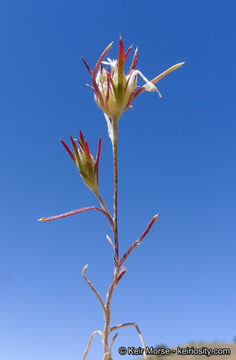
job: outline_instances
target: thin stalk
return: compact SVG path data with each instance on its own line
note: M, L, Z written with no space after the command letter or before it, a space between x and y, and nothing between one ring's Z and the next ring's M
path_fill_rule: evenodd
M118 234L117 215L117 203L118 183L118 173L117 160L118 140L118 121L114 121L113 130L113 158L114 178L114 192L113 207L114 215L113 213L114 228L114 232L115 252L115 259L116 263L118 263L119 255Z
M100 204L105 211L110 215L110 213L108 209L101 196L99 193L95 193L95 194L97 197L100 203Z
M116 286L117 279L119 271L120 266L116 266L116 263L114 266L114 272L113 276L112 281L109 288L107 293L105 309L106 309L105 314L105 325L103 335L104 333L103 345L104 343L104 360L105 360L105 356L108 352L108 338L110 331L110 305L112 297L113 292Z
M113 120L113 143L112 141L113 148L113 159L114 181L114 186L113 209L113 216L114 230L113 228L114 238L115 255L114 258L114 271L112 280L109 288L107 293L105 309L106 309L105 314L105 318L104 337L103 341L104 347L104 360L106 360L107 354L109 353L108 342L108 338L110 331L110 305L113 292L116 286L117 279L119 274L120 267L119 260L118 232L117 217L117 204L118 182L118 171L117 160L118 138L118 120Z

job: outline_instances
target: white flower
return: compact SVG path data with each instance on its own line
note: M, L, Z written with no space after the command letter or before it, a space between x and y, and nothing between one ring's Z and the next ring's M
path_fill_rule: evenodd
M131 102L140 94L144 91L153 92L157 92L161 98L160 92L154 84L166 75L183 65L184 63L176 64L153 79L149 81L142 73L142 72L136 69L138 54L138 49L135 50L132 62L129 70L127 74L124 73L124 64L131 49L131 46L124 55L123 40L120 37L118 60L112 60L108 57L107 61L102 61L111 47L112 43L106 48L98 60L93 71L90 68L84 59L82 59L90 74L92 79L92 86L88 85L94 92L94 98L97 105L101 108L105 115L106 120L108 124L108 129L110 137L112 138L114 124L117 124L120 117L125 110L131 106ZM145 84L140 87L138 85L138 75L144 80Z

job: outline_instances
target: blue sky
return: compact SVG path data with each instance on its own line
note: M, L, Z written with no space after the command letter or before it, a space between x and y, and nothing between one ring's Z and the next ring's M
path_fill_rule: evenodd
M153 215L159 211L159 219L148 236L126 262L127 272L114 294L112 305L112 324L135 320L140 327L147 345L165 344L171 346L192 341L231 341L236 334L235 293L235 194L235 129L236 110L235 99L235 17L236 5L233 0L223 1L121 1L81 2L72 0L42 1L9 0L0 4L0 104L1 155L0 300L1 316L0 339L0 358L4 360L74 360L81 357L91 332L103 327L103 314L96 299L81 277L81 269L88 263L87 275L104 297L112 275L112 251L104 236L111 233L105 218L99 213L87 213L49 223L38 223L36 219L91 205L97 205L97 201L83 184L70 159L59 142L60 137L67 141L69 133L76 137L80 128L95 153L99 137L103 137L99 172L101 192L108 206L112 208L112 152L102 111L95 105L91 91L84 86L91 80L80 59L82 54L92 67L103 50L113 39L115 44L108 55L116 59L119 35L122 34L126 48L131 44L139 47L139 68L149 80L177 62L186 61L184 66L159 82L158 87L163 96L162 100L154 93L144 93L134 101L133 108L121 117L119 130L119 225L121 253L140 235ZM133 328L120 330L113 353L114 359L118 359L117 346L141 345ZM100 339L95 339L88 360L103 356Z

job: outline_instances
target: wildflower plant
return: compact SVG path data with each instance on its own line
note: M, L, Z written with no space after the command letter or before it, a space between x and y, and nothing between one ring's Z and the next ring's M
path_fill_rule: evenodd
M82 59L91 77L91 84L88 85L93 91L95 102L103 112L108 126L108 133L112 143L113 155L114 185L113 208L113 214L110 213L99 191L99 183L98 170L101 147L101 139L99 139L98 148L96 158L90 153L88 142L85 141L81 131L79 133L79 139L70 138L72 147L71 149L62 139L61 142L77 168L84 183L94 194L100 203L100 207L95 206L91 206L75 210L59 215L39 219L39 221L47 221L59 219L87 211L96 210L104 214L109 222L113 235L113 241L107 234L106 237L113 249L114 255L114 269L111 283L108 289L105 302L102 298L94 286L85 275L88 265L84 266L82 273L83 278L97 297L101 305L104 315L105 322L103 331L97 330L92 333L82 360L86 358L93 338L96 334L100 335L103 344L104 356L104 360L111 360L111 350L118 333L116 332L109 344L109 337L114 332L124 327L132 326L135 327L140 338L143 348L145 348L144 340L140 330L135 322L129 322L113 326L111 324L110 306L113 293L116 287L126 272L125 263L128 257L138 244L140 244L149 232L157 219L158 214L154 215L142 234L126 251L122 256L120 256L117 220L117 204L118 175L117 160L118 138L118 126L119 120L124 111L132 107L131 104L138 95L145 91L152 92L157 92L161 98L161 95L155 84L166 75L185 64L179 63L171 67L156 77L149 81L140 71L136 69L138 57L138 49L135 50L131 64L126 75L124 71L124 65L131 50L130 46L125 53L122 38L120 38L119 45L118 60L111 60L109 57L106 62L104 59L113 43L110 43L100 56L93 70L89 66L83 57ZM141 87L137 84L140 76L145 83Z

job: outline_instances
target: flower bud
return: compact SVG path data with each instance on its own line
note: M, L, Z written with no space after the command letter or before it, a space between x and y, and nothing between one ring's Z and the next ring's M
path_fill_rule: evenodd
M93 155L90 153L89 148L87 141L84 142L84 140L81 130L80 132L80 140L76 140L78 147L77 146L74 139L70 136L71 141L74 153L70 150L68 146L67 146L62 139L61 141L63 145L75 164L78 169L82 179L85 184L90 190L96 194L100 193L99 192L98 179L98 167L100 154L101 144L101 137L99 140L98 149L97 153L96 160L94 160Z

